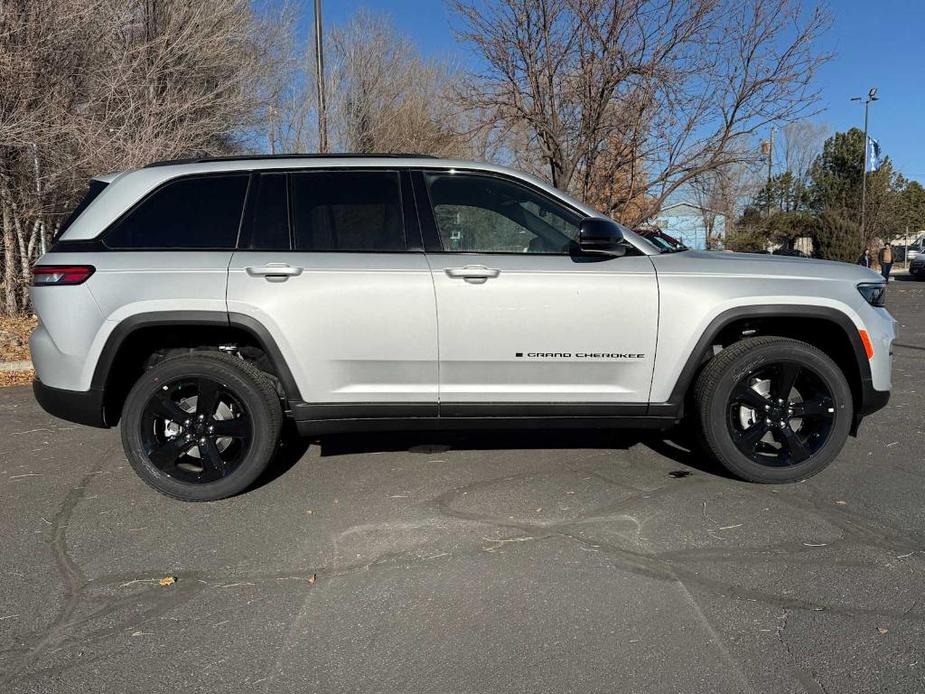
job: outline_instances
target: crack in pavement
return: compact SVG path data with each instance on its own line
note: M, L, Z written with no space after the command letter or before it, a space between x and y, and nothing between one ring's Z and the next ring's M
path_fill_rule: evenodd
M535 474L508 475L461 486L416 505L434 512L432 517L397 524L402 529L420 530L425 538L411 537L410 546L398 551L379 552L371 560L341 564L336 550L331 562L306 572L305 576L294 576L292 572L215 574L192 571L179 572L180 583L167 591L157 586L116 595L93 594L139 579L139 573L107 575L88 580L68 553L67 528L74 510L85 497L92 478L99 473L104 458L67 494L49 528L51 546L64 586L64 604L53 622L35 637L35 641L8 672L2 684L66 670L78 663L25 673L50 647L102 641L128 629L138 628L206 590L236 581L263 582L302 581L302 600L265 682L269 686L282 672L282 661L309 612L309 602L317 589L306 580L309 573L318 574L320 587L331 580L361 571L384 570L452 557L458 558L502 551L504 545L561 538L608 557L617 569L680 586L700 623L708 631L724 658L746 685L746 676L693 597L689 586L694 586L712 596L782 607L786 616L777 636L792 662L793 655L783 633L792 610L823 611L837 614L895 616L922 622L922 616L910 613L914 605L899 612L833 605L736 586L697 574L689 564L707 559L743 562L742 558L767 552L768 546L731 549L710 547L662 552L642 551L638 530L640 520L627 513L627 507L676 493L677 485L631 490L636 493L576 518L551 522L533 522L464 511L452 505L464 495L516 480L530 479ZM830 521L843 532L839 541L905 550L919 539L913 534L907 534L839 509L829 509L813 499L777 497L778 502ZM461 522L472 534L451 552L415 556L413 548L422 546L430 532L438 528L458 536ZM618 542L596 538L590 524L628 521L637 525L635 539L618 531ZM393 522L353 525L337 535L335 540L372 533L394 534ZM126 607L136 608L132 614L108 626L77 634L79 628ZM826 691L812 673L798 669L797 676L809 691ZM806 548L782 542L774 547L806 554ZM77 618L78 607L95 602L99 607ZM485 537L484 527L504 531L499 538ZM620 541L630 543L634 547L620 546ZM764 497L755 491L756 501ZM601 478L603 483L620 484Z
M67 547L66 530L74 510L85 495L90 482L102 469L109 456L116 449L110 448L100 456L93 468L81 478L80 482L68 492L52 520L49 530L50 538L48 542L51 548L56 566L63 582L63 604L56 616L45 630L43 634L7 672L0 682L0 686L7 685L21 672L33 664L49 646L54 645L67 628L72 617L80 603L81 590L86 581L83 573L70 556Z
M791 610L785 608L778 619L777 638L786 653L786 659L789 663L797 680L807 693L812 694L827 694L827 690L825 686L814 669L807 670L797 665L796 657L788 641L784 640L784 634L788 626Z

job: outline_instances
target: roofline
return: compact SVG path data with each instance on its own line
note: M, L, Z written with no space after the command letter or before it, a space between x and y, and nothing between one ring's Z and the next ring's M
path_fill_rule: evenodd
M267 154L238 155L161 160L148 163L143 168L200 163L239 161L283 160L292 159L338 159L361 158L393 158L416 159L436 159L433 155L413 153L285 153L265 155Z
M570 206L584 216L610 219L606 215L532 175L492 163L437 158L423 155L388 154L384 155L334 154L316 154L305 155L295 154L196 159L186 162L168 162L119 173L88 209L75 220L62 237L68 240L83 240L95 238L110 224L146 194L167 181L181 176L260 171L283 171L295 169L373 169L382 168L463 171L503 175L528 183ZM649 256L658 252L654 247L627 228L625 234L632 244Z

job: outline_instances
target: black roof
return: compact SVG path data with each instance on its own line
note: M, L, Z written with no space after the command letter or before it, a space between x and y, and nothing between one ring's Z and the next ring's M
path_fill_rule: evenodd
M148 163L145 168L174 165L197 163L232 161L301 159L306 158L338 159L361 158L411 158L434 159L435 157L431 155L411 153L330 153L326 154L316 153L288 153L265 155L258 154L248 155L240 155L194 158L165 160Z

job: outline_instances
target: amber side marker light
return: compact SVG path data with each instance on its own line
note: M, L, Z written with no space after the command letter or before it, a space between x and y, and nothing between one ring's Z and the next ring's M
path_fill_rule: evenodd
M865 349L868 360L872 359L874 355L874 349L868 333L866 330L859 330L859 334L863 345Z

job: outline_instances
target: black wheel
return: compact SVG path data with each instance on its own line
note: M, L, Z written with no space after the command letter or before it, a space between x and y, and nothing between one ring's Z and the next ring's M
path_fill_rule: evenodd
M238 358L219 353L204 352L194 355L169 358L147 371L132 388L125 403L122 420L122 440L128 460L141 479L163 494L186 501L206 501L224 498L242 491L255 481L274 455L280 432L282 416L279 400L269 379L253 366Z
M709 452L730 472L745 480L763 483L778 483L799 481L817 473L835 459L845 443L850 430L853 412L852 394L844 374L827 355L811 345L796 340L763 336L736 343L721 352L708 363L698 378L694 393L698 424Z

